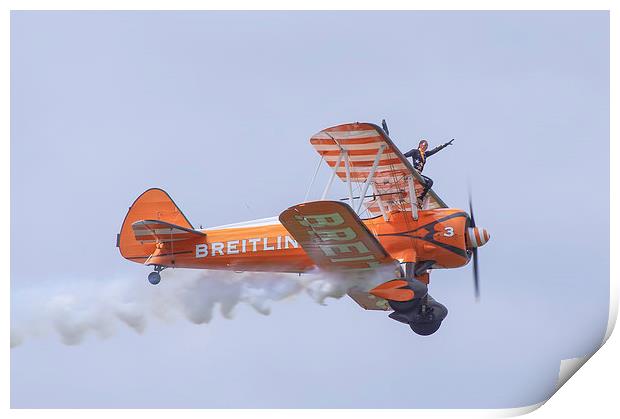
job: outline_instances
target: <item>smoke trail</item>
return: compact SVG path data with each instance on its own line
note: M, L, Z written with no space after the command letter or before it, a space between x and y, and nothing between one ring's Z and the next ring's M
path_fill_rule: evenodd
M241 303L248 304L261 314L270 315L271 302L283 300L304 291L318 303L323 304L326 298L342 298L351 287L369 288L380 282L383 275L360 275L347 277L315 273L299 277L295 274L261 273L240 273L205 271L170 270L165 272L163 281L156 287L150 285L144 280L88 280L19 291L12 294L11 321L11 348L21 345L26 338L56 333L64 344L73 345L81 343L89 334L104 338L112 336L119 327L127 327L142 335L150 321L171 321L180 317L197 324L206 324L213 318L214 310L218 309L223 317L232 318L235 306Z

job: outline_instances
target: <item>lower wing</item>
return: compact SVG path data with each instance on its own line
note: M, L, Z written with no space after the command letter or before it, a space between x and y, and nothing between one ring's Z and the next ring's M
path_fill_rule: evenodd
M296 205L282 212L278 219L320 269L328 272L335 273L344 280L359 277L360 287L353 287L348 294L364 309L386 310L390 309L386 300L369 293L361 284L370 277L374 277L373 286L380 282L394 278L398 263L388 253L348 204L335 201L316 201Z

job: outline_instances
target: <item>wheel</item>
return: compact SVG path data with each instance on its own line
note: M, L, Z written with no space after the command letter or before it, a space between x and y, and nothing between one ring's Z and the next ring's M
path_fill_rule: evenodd
M432 322L409 323L411 328L415 333L419 335L426 336L430 335L434 333L438 330L442 323L441 321L434 321Z
M159 273L157 272L151 272L148 276L148 280L152 285L156 285L161 281L161 277Z
M424 336L430 335L434 333L438 330L448 313L447 308L433 299L429 296L425 311L421 310L425 307L421 307L410 319L413 320L409 323L411 328L416 334Z

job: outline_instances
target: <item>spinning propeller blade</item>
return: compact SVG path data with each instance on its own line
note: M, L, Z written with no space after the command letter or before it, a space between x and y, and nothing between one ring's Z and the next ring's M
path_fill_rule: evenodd
M473 268L474 288L476 301L479 301L480 297L479 282L478 255L478 252L476 247L472 247L473 259ZM469 206L471 223L471 227L474 228L476 227L475 223L473 207L471 193L470 191L469 196Z

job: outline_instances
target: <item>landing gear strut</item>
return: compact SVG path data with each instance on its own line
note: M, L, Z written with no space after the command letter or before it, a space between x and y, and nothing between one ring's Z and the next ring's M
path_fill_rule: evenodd
M446 307L436 301L427 293L428 275L426 266L421 263L418 270L413 263L406 263L405 268L405 278L414 292L415 298L409 301L400 302L388 300L389 304L394 311L389 317L400 322L408 324L416 334L424 336L430 335L436 332L447 315L448 311Z
M148 281L153 285L157 285L161 281L161 277L160 272L167 268L166 267L161 265L154 265L154 272L151 272L148 276Z

